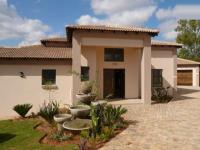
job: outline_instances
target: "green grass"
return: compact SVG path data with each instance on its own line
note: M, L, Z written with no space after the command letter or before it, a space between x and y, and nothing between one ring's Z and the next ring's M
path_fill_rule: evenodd
M30 119L28 120L16 121L12 121L8 120L0 121L0 150L77 150L77 146L73 145L58 146L54 146L45 144L40 144L39 141L39 139L46 134L39 131L33 129L34 126L38 124L38 120L34 119Z

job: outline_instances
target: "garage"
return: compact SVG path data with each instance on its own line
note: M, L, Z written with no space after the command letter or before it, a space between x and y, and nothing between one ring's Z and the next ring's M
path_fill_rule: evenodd
M200 64L200 62L193 61L185 59L179 58L177 58L177 85L180 86L188 86L199 87L200 84L199 83L200 80L198 79L200 78L199 74L200 68L199 70Z
M190 86L194 85L193 84L193 78L192 80L193 76L192 78L193 74L192 76L192 70L178 70L177 73L177 85Z

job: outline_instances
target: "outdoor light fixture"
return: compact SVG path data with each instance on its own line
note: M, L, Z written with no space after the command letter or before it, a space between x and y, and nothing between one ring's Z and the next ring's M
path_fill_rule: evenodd
M20 76L21 78L25 78L25 76L24 72L20 72Z

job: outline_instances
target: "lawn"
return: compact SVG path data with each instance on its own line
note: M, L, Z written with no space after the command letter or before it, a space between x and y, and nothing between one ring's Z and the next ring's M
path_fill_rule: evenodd
M42 144L39 143L39 139L46 133L43 133L34 129L33 128L39 123L38 120L34 119L27 119L29 120L13 121L8 120L0 121L0 150L77 150L77 146L75 145L54 146L50 145Z

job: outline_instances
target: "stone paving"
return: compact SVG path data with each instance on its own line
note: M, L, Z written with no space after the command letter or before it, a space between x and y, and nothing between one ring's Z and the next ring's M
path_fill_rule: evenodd
M128 113L125 115L126 119L127 119L132 121L131 125L124 131L118 135L105 145L101 150L200 150L200 89L182 87L178 89L178 93L174 101L167 104L154 104L150 106L144 106L143 104L123 105L128 109Z

